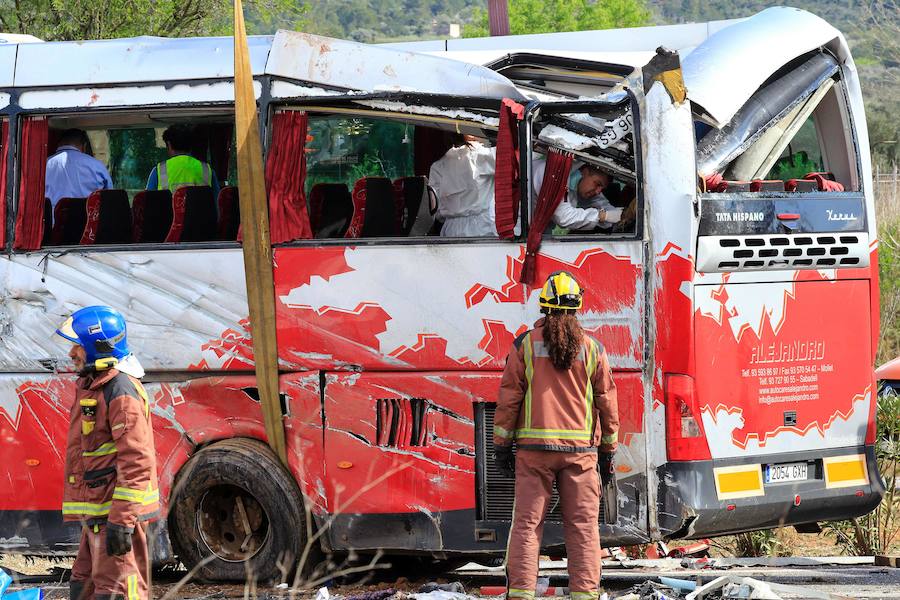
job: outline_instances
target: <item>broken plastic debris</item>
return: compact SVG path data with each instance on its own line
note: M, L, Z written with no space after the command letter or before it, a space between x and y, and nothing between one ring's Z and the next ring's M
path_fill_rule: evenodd
M278 584L274 587L277 589L288 589L288 584L283 582Z
M329 591L327 587L322 587L316 592L315 600L330 600L330 595Z
M419 593L411 594L410 597L416 600L473 600L473 597L464 593L460 593L440 590L436 590L428 593Z
M727 568L715 559L709 558L683 558L681 561L681 567L691 569L722 569Z
M13 582L12 577L4 570L0 568L0 596L2 596L2 600L43 600L44 595L42 588L30 588L13 592L6 593L6 591Z
M0 595L3 595L8 587L12 582L12 579L6 571L0 568Z
M3 600L43 600L44 596L42 588L30 588L14 592L7 593L2 596Z
M721 589L722 599L773 600L781 600L780 596L776 594L766 582L747 577L723 576L712 581L687 595L687 600L701 599L711 595Z
M680 591L693 591L696 589L697 585L695 581L672 578L660 576L659 579L660 583Z
M461 582L455 581L448 583L442 584L434 582L430 582L423 585L419 590L420 593L427 593L435 591L443 591L460 593L465 594L465 589Z

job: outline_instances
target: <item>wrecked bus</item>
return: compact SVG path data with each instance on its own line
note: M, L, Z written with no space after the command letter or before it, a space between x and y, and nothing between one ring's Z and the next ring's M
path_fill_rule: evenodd
M500 375L511 341L536 320L539 282L556 269L570 270L586 289L583 324L605 344L618 384L621 422L617 497L598 525L607 546L709 536L861 515L879 503L883 488L875 467L873 359L878 332L877 246L868 143L857 72L842 34L810 13L779 7L739 21L640 29L372 46L290 32L250 39L250 51L263 132L271 219L282 419L288 448L285 468L268 448L254 375L235 183L232 39L137 39L0 45L0 103L2 107L0 366L0 552L74 554L78 537L61 519L63 453L73 374L51 332L76 307L105 302L126 314L131 345L147 370L164 507L156 560L178 559L212 579L244 578L246 561L264 579L318 552L429 556L445 561L502 554L510 522L513 485L492 464L491 422ZM435 236L439 199L429 191L428 169L449 147L449 133L485 137L497 148L493 198L497 235L463 238ZM634 221L612 230L564 232L549 226L555 195L531 184L536 159L562 178L581 160L611 173L610 201L633 206ZM96 156L108 164L116 188L53 203L44 197L44 164L62 130L85 129ZM161 131L175 122L195 125L195 149L217 172L221 189L144 190L147 174L163 156ZM556 555L564 539L556 505L552 505L542 541Z

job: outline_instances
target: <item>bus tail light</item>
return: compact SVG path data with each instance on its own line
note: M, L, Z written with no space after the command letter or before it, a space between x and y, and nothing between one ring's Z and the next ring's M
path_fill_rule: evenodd
M711 457L696 396L693 378L687 375L669 374L665 376L666 417L668 458L672 461L707 460Z

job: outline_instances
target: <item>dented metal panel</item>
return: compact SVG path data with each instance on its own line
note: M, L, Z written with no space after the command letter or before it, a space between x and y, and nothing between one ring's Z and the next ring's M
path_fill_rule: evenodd
M49 87L84 84L89 82L94 85L140 82L227 78L233 77L233 37L203 38L164 38L144 36L135 38L70 42L51 42L20 45L16 65L14 85L18 87ZM272 36L254 36L249 39L249 46L252 72L256 75L264 74L266 60L272 40Z
M767 9L748 19L732 25L714 35L691 51L683 60L682 68L689 99L706 112L711 123L717 127L723 127L754 93L774 72L794 59L819 47L830 47L841 59L848 54L846 43L839 31L817 16L802 10L784 7L776 7Z
M4 290L0 303L0 371L44 372L55 363L66 369L68 348L54 339L53 331L74 309L95 304L109 304L123 313L128 323L129 343L147 370L210 370L252 368L252 351L247 332L247 309L242 255L239 249L222 250L173 250L169 251L47 252L14 255L0 259L0 281Z
M532 326L539 316L537 300L540 290L517 282L525 251L524 245L498 242L490 244L408 245L278 248L275 254L279 350L282 363L291 367L363 369L501 369L514 337ZM639 243L600 242L546 243L537 259L536 281L559 269L566 269L585 282L601 277L604 286L587 286L583 324L605 343L613 368L636 369L642 365L643 341L641 336L643 283Z
M507 97L520 100L525 98L509 80L489 69L466 64L444 58L289 31L279 31L275 36L266 69L268 74L316 84L352 90L381 91L411 91L441 94L451 92L456 95L501 99Z

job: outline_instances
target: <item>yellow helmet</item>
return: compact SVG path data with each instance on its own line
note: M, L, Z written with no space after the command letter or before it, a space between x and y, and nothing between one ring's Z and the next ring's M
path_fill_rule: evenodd
M582 307L582 300L583 292L578 283L572 275L565 271L556 271L549 276L540 293L539 304L543 309L577 310Z

